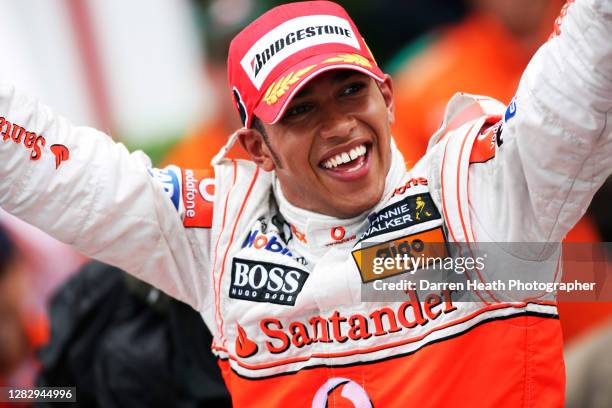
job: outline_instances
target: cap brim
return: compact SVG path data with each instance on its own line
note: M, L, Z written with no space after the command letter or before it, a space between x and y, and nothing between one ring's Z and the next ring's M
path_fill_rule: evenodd
M324 72L340 69L348 69L358 71L367 75L378 81L383 82L385 78L384 74L376 64L358 54L338 53L336 52L316 55L301 61L281 73L267 88L258 104L254 110L254 114L265 123L274 124L281 118L294 95L312 79Z

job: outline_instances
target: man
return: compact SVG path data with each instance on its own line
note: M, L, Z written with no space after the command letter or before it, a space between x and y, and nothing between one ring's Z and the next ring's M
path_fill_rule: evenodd
M132 155L96 130L76 127L6 86L0 92L1 131L6 140L0 147L0 205L96 258L113 263L198 309L214 335L214 347L235 406L423 406L561 406L564 386L561 336L554 302L536 297L510 301L494 290L473 290L473 301L463 302L449 289L422 293L406 288L395 301L362 302L361 283L374 280L365 260L371 253L434 253L436 241L473 246L474 241L545 243L536 249L531 245L501 246L501 273L510 273L505 264L529 264L534 276L557 279L557 269L543 262L559 255L553 246L578 219L612 167L610 132L605 126L612 99L612 52L610 44L612 11L611 1L585 0L571 4L552 38L533 59L508 110L488 98L457 95L450 103L442 129L433 137L428 154L408 173L388 131L394 116L392 81L380 71L364 41L343 9L331 2L291 3L267 12L238 35L231 44L228 58L230 86L244 125L227 144L239 138L254 162L223 160L224 149L214 160L214 173L175 169L151 170L141 154ZM444 130L459 120L466 124L445 136ZM426 202L418 221L415 217L417 199ZM480 280L487 281L496 275L476 269Z

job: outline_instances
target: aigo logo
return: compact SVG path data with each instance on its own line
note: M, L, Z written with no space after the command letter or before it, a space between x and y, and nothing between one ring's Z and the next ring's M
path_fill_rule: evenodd
M330 401L341 401L342 399L350 401L355 408L373 408L373 404L368 394L363 387L351 379L340 377L335 377L326 381L317 391L312 402L312 408L326 408L332 406L336 406L336 403L330 404Z
M425 268L432 259L444 259L448 257L448 250L442 227L437 227L408 235L367 247L353 250L352 255L361 276L362 282L366 283L412 271L418 268ZM394 263L389 267L383 267L377 260L385 261L387 259L401 259L403 263ZM423 259L423 264L414 260Z

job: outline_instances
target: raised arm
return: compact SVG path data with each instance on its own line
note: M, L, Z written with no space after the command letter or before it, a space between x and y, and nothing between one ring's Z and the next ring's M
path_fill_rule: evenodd
M54 115L50 109L37 101L19 93L12 86L0 86L0 207L64 242L72 245L87 255L119 267L156 286L175 297L197 307L205 290L204 279L197 279L195 263L188 236L181 221L183 209L181 194L182 177L180 169L173 167L162 170L151 169L149 160L142 152L130 154L122 144L115 143L106 135L94 129L74 126L64 118Z
M470 164L469 173L469 193L472 219L477 240L504 242L559 242L585 212L594 194L612 170L612 0L575 0L565 6L549 41L541 47L528 66L522 78L515 97L506 110L500 130L489 133L488 141L495 150L495 156L486 162Z

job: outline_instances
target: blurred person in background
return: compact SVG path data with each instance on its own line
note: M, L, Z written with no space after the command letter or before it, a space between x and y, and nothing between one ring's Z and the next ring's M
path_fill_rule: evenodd
M20 251L20 261L25 265L24 271L24 278L27 283L27 290L23 293L22 302L31 310L40 315L45 315L50 297L56 289L66 281L87 259L70 246L51 237L39 229L24 222L0 209L0 223L2 223L13 238L17 247Z
M22 385L20 379L16 378L18 369L23 366L25 361L32 357L33 344L35 339L30 338L24 325L27 321L24 314L22 299L27 288L24 282L24 271L26 267L16 247L13 239L8 233L4 226L0 222L0 386L6 386L10 384L17 384Z
M40 368L40 362L36 354L39 348L46 344L50 336L50 329L47 311L47 302L54 290L64 282L83 262L84 258L67 245L61 243L35 228L0 210L0 386L7 386L27 388L34 385L36 376ZM15 407L19 405L0 402L0 407Z
M41 369L36 386L57 386L76 387L78 406L91 408L150 407L175 407L188 408L207 407L224 408L232 405L211 349L212 336L198 313L189 306L112 266L94 261L82 268L54 294L50 306L52 334L49 343L39 351ZM55 403L37 405L53 407Z
M35 353L36 349L47 341L48 334L48 326L45 316L28 306L25 300L29 289L28 268L24 252L17 246L14 237L0 221L0 387L9 387L27 388L32 386L35 374L39 366ZM14 408L28 405L28 404L0 402L0 408Z
M565 352L565 359L567 371L567 391L565 408L607 408L612 407L612 354L610 350L612 343L612 320L608 318L605 323L587 333L568 345Z
M566 347L564 352L567 372L566 403L566 408L607 408L612 406L612 352L610 348L612 344L612 313L600 310L609 304L574 303L572 309L575 318L568 321L574 326L569 328L578 333ZM610 203L612 203L612 179L609 178L597 193L589 210L602 235L602 240L606 243L602 250L607 250L608 270L612 264L608 261L612 258L612 217L610 213ZM567 327L567 319L563 314L561 319L566 321L564 331ZM597 324L593 324L594 315L597 320ZM612 282L604 282L609 286Z
M460 22L431 31L406 47L388 65L395 79L398 114L393 129L395 139L409 166L413 165L424 155L430 137L441 124L446 103L457 91L490 96L507 104L513 96L521 76L532 55L547 38L563 0L467 0L468 13ZM565 341L571 341L574 337L605 320L607 316L612 315L612 303L600 302L561 302L559 306ZM601 242L599 224L587 214L567 235L565 242Z
M211 92L214 98L213 105L213 112L209 119L200 124L166 152L161 163L162 167L172 164L183 167L196 168L208 168L212 159L226 143L228 137L236 128L240 127L240 121L236 114L231 96L227 91L228 86L226 61L229 44L234 35L258 13L262 11L260 3L253 0L217 0L194 2L194 9L198 17L202 41L206 56L206 62L202 70L212 88ZM242 146L237 144L232 149L230 156L236 158L249 158Z
M398 114L393 129L399 147L410 166L424 155L431 136L441 124L445 107L449 99L458 91L480 95L489 95L508 105L514 94L520 78L533 53L546 41L563 0L467 0L469 12L460 22L431 31L406 47L388 65L395 80Z

